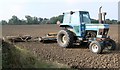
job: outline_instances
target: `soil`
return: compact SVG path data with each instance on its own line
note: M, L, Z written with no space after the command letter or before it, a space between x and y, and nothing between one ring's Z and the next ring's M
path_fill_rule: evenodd
M67 65L71 67L72 68L120 68L120 45L119 47L120 41L118 40L120 40L119 36L120 32L119 29L120 25L110 25L109 35L117 44L117 49L114 51L108 51L104 50L102 54L95 54L90 51L86 45L78 46L73 47L75 48L65 48L59 47L57 43L49 43L33 42L23 42L15 43L15 45L17 45L22 48L24 48L31 51L32 53L37 55L39 57L44 60L55 61L59 62L57 63L62 63ZM38 37L43 36L48 33L51 32L58 32L60 29L61 28L57 25L50 25L45 24L47 25L3 25L2 28L2 33L3 37L7 36L26 35L30 35L34 37Z

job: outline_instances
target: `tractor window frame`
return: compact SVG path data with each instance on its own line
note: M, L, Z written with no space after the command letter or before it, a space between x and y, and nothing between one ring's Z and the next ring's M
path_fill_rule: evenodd
M65 13L63 19L63 23L70 23L71 19L71 15L69 13Z
M80 21L79 12L76 12L72 14L71 17L71 23L76 24L80 24Z
M81 11L80 14L80 21L81 23L85 23L90 24L91 23L90 16L88 12L85 12ZM83 18L84 18L84 19L83 20Z

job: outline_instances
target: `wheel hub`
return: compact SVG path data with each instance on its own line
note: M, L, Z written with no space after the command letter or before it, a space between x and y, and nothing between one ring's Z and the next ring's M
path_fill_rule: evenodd
M110 43L108 43L107 46L108 49L111 49L112 48L112 44Z
M93 52L97 52L98 50L98 46L95 44L93 44L92 48Z
M67 36L63 35L62 40L63 43L66 43L67 38L65 37Z

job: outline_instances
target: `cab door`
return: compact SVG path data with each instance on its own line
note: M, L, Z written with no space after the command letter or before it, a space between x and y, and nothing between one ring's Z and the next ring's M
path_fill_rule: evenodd
M86 24L90 24L91 23L89 13L85 11L80 11L80 24L81 22L80 26L81 30L80 28L81 34L81 35L83 38L85 34Z
M74 13L71 15L71 24L70 24L73 28L73 30L76 35L77 36L81 36L81 32L80 21L79 11Z

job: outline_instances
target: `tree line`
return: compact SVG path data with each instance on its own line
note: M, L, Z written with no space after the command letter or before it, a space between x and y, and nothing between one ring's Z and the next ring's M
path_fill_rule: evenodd
M114 20L115 19L109 20L111 19L107 19L104 21L108 24L120 24L120 21ZM91 23L99 23L99 20L91 19Z
M2 20L1 19L0 24L7 25L5 24L12 25L20 25L29 24L27 25L36 24L54 24L58 21L62 22L63 18L63 15L60 15L55 17L49 18L51 19L38 17L33 17L29 15L27 15L25 16L26 20L24 19L19 19L17 16L13 15L12 18L9 19L8 22L6 20Z
M2 20L1 19L0 24L5 25L26 25L39 24L56 24L57 21L60 21L62 24L63 20L63 15L61 15L54 17L49 18L51 19L38 17L33 17L29 15L27 15L25 16L26 20L24 19L19 19L17 16L13 15L12 18L9 19L8 22L6 20ZM117 20L114 20L106 19L106 23L111 24L120 24L120 20L118 23ZM98 20L92 19L91 18L91 23L98 23Z

